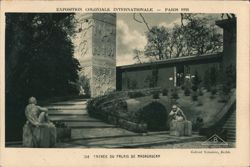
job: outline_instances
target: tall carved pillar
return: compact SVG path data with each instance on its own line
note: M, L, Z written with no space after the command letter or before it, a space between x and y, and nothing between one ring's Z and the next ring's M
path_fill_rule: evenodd
M75 17L77 24L77 33L74 39L75 49L75 56L79 61L82 67L82 71L80 73L80 78L83 74L89 78L90 89L91 91L91 97L94 97L106 94L107 93L116 89L116 15L109 13L94 13L92 14L76 14Z

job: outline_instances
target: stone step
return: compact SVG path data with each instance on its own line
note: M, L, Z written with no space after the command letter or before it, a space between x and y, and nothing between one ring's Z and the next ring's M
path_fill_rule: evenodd
M103 122L99 120L72 120L65 118L67 119L58 119L60 120L56 119L50 119L51 121L64 122Z
M227 137L230 138L236 138L236 135L234 134L228 134Z
M85 110L51 110L47 113L50 115L53 115L58 114L56 115L61 114L73 114L78 115L78 114L82 115L86 115L87 113L87 111Z
M234 129L230 129L224 128L223 129L228 131L226 132L231 132L235 133L237 131Z
M235 140L236 139L236 135L227 135L227 140L233 140L231 139Z
M223 125L223 129L231 130L232 129L236 129L236 127L234 126L225 125L224 127Z
M229 138L228 136L227 141L230 142L235 142L236 140L237 139L233 137Z
M228 131L235 131L236 130L235 126L233 127L228 126L224 126L223 129L226 129Z
M228 135L227 138L230 139L236 139L236 135Z
M227 134L230 135L236 135L236 132L234 131L228 131Z
M69 121L84 121L82 122L89 121L100 121L100 120L93 118L92 118L87 115L76 115L72 114L74 115L55 115L50 117L51 120L54 121L52 120L57 121L66 121L67 123L67 119Z
M227 129L228 134L230 132L231 133L235 133L237 131L234 129Z
M222 128L228 130L226 131L235 132L236 130L235 126L234 128L224 128L226 127Z
M230 120L229 122L229 120L224 123L226 124L234 124L235 126L236 122L237 121L232 121Z
M230 120L232 118L236 118L236 113L232 113L232 115L230 115Z
M236 118L231 118L226 121L227 122L236 122Z
M235 127L237 125L234 123L225 123L224 126L230 126Z
M228 134L227 137L231 138L235 138L236 136L236 134Z
M55 110L86 110L86 105L81 105L83 106L80 105L76 105L78 106L50 106L46 108L50 111L51 109L52 111Z
M235 142L237 140L235 138L231 138L229 139L228 137L227 141L230 142Z
M192 141L205 140L205 137L201 136L195 135L189 137L185 136L181 137L175 137L165 134L161 135L143 136L131 136L112 138L100 138L92 139L80 140L72 141L66 144L70 147L75 146L73 145L80 147L78 146L89 148L87 147L98 148L128 148L147 147L166 144L171 144L183 142L188 142ZM65 145L61 144L61 147L65 147Z
M225 125L234 125L235 127L236 123L237 122L226 122Z
M103 128L105 129L99 128L85 128L83 129L72 129L71 134L71 140L84 140L89 139L108 138L113 138L131 136L145 136L162 135L169 135L169 131L150 132L144 133L137 133L123 129L119 128ZM193 132L193 135L198 135L198 132Z
M232 115L226 120L229 121L236 121L236 115Z
M236 129L236 126L230 125L225 125L224 124L223 129Z
M109 128L90 128L76 129L72 129L71 134L71 139L74 140L90 139L99 138L119 137L132 136L138 135L139 134L130 131L124 130L126 129L116 128L111 127Z
M87 103L87 101L85 100L81 101L66 101L62 102L64 101L60 102L50 103L51 106L66 105L64 106L71 105L86 105Z
M54 119L54 117L62 116L63 117L68 118L66 117L77 116L75 115L82 117L83 116L87 116L87 114L76 114L62 113L52 113L54 114L50 114L49 117L50 119Z
M71 128L107 128L116 127L118 126L108 124L101 122L65 122L65 124Z

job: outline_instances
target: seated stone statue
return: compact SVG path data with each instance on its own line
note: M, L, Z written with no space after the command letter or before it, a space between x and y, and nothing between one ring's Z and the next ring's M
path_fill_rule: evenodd
M27 121L23 128L23 146L26 147L51 147L55 146L56 140L56 128L52 122L50 122L48 115L48 109L37 105L37 101L35 97L31 97L30 99L29 97L29 104L26 106L25 111L25 115L27 119Z
M172 109L169 115L171 119L171 121L181 121L186 120L186 117L181 109L175 105L174 106L173 104Z
M175 105L173 105L172 108L171 112L169 113L170 121L170 135L179 136L191 136L192 134L192 122L187 120L185 115L181 109Z

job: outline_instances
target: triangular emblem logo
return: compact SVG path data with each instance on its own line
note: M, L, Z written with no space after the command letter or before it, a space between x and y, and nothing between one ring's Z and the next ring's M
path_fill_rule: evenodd
M202 145L228 145L228 143L226 142L216 134L213 135L208 139L204 142L203 141Z

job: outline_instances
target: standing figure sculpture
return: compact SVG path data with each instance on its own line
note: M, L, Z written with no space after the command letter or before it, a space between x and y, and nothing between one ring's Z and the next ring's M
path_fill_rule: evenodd
M27 119L27 121L23 128L23 146L28 147L51 147L55 146L56 140L56 128L52 122L50 122L48 115L48 109L37 105L37 101L35 97L30 97L29 100L29 104L26 106L25 111L25 115Z

